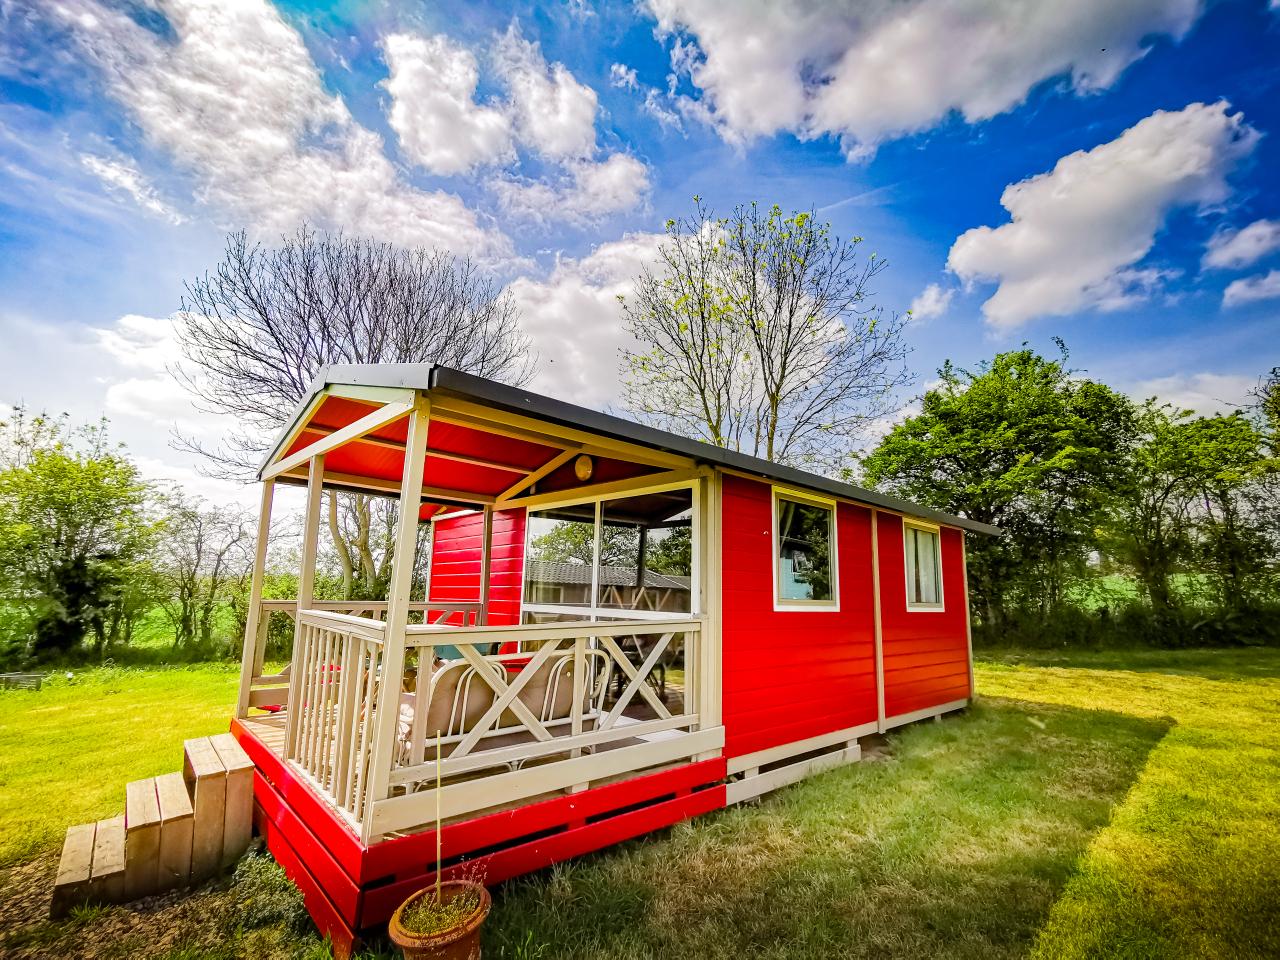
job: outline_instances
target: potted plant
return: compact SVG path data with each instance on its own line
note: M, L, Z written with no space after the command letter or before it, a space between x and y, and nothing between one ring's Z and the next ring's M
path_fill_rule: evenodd
M441 798L441 738L436 732L436 867L434 884L413 894L396 909L388 925L388 935L409 960L481 960L480 929L493 903L478 871L467 872L459 879L442 881Z
M480 937L481 926L491 907L491 898L483 884L472 880L465 879L439 882L411 896L394 913L389 924L389 936L409 960L478 960L481 956Z

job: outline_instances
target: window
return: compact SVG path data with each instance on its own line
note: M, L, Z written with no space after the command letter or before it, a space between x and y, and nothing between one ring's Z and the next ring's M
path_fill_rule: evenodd
M687 486L528 512L524 578L524 609L526 622L545 622L550 619L611 618L622 616L657 619L694 613L694 492Z
M907 604L909 609L940 609L943 605L939 528L922 526L904 522Z
M804 606L837 607L834 546L835 505L833 501L811 499L797 495L774 494L775 598L779 606Z

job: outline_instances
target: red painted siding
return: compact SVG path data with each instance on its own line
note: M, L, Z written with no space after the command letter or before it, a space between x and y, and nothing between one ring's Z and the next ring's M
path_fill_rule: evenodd
M908 611L906 601L906 582L902 518L881 512L877 518L881 593L881 612L886 718L970 697L962 534L959 530L945 527L941 529L941 544L944 610L938 611Z
M734 757L876 720L876 702L870 510L842 502L837 508L837 545L839 610L774 611L773 593L772 490L770 484L725 475L723 495L723 718L726 734L725 757Z
M474 602L480 600L483 524L483 514L471 513L434 522L429 601L435 602ZM488 622L492 625L510 625L519 623L522 587L525 526L525 510L495 511L493 518L490 593Z

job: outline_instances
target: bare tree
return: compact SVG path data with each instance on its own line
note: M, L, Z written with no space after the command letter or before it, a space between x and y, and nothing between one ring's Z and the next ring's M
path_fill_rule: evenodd
M324 234L305 226L273 248L250 243L244 231L229 236L223 258L213 271L187 284L177 330L186 364L173 371L207 410L234 416L244 426L224 450L210 451L187 439L186 445L206 455L222 474L242 478L324 365L338 363L435 362L508 383L523 384L532 376L531 346L519 329L515 302L468 258L366 239Z
M888 265L874 254L859 260L859 236L844 242L806 211L785 215L777 205L763 211L755 204L736 208L728 218L717 218L695 197L696 211L690 218L669 221L657 268L643 272L623 306L627 327L638 346L623 349L624 405L653 424L773 461L823 468L835 467L870 422L895 408L897 390L908 382L902 318L870 303L870 284Z
M207 410L234 416L243 426L221 449L211 449L190 438L179 438L182 445L207 457L210 472L226 477L245 478L323 365L336 363L433 362L520 386L533 375L531 344L520 330L515 302L468 258L359 238L323 234L305 226L273 248L250 243L244 232L229 236L223 258L214 270L187 284L177 331L186 364L174 371ZM330 500L329 527L348 597L354 590L375 598L385 586L392 504L384 500L351 494L334 495Z
M241 513L184 501L175 497L161 540L158 565L167 588L161 601L161 608L174 629L175 647L207 646L212 642L220 610L230 603L229 590L248 573L252 535L247 518Z

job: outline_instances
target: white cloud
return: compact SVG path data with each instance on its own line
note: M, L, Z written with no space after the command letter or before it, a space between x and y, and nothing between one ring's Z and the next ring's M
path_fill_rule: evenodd
M479 74L476 58L471 52L442 35L423 37L411 34L393 34L384 39L383 46L390 74L384 85L393 99L388 121L398 136L405 155L432 173L447 175L467 172L478 165L514 159L509 118L500 107L477 104L474 100Z
M634 233L601 245L585 258L560 260L547 279L519 278L507 286L521 312L523 326L542 358L532 389L590 407L603 408L619 399L618 348L631 341L624 328L618 296L630 294L634 280L646 266L654 264L663 234Z
M689 37L672 64L687 74L711 105L712 117L719 127L745 139L790 130L802 136L836 134L851 154L866 152L881 141L932 127L955 111L970 123L1016 108L1041 81L1064 76L1074 92L1084 95L1110 87L1127 66L1144 55L1152 37L1182 38L1203 11L1203 0L1077 0L1071 3L1009 2L997 0L884 0L850 3L839 0L754 0L727 4L718 0L647 0L661 31Z
M554 182L529 180L513 177L495 177L488 185L509 214L543 223L553 220L563 220L583 225L595 222L609 214L632 209L642 202L650 187L647 166L628 154L611 154L603 162L572 161L565 165L565 174Z
M578 81L562 63L547 64L538 44L524 39L515 23L498 41L494 54L496 69L508 86L515 123L521 139L546 157L557 159L586 158L596 149L595 121L597 98L595 91Z
M1280 298L1280 270L1271 270L1270 272L1236 280L1226 287L1223 297L1223 307L1232 307L1259 301Z
M921 293L914 298L909 308L912 318L916 320L924 320L940 316L946 312L955 293L955 288L943 289L938 283L931 283Z
M1280 247L1280 221L1260 219L1237 231L1226 230L1215 233L1208 243L1202 263L1205 267L1229 269L1239 269L1249 266Z
M12 314L0 314L0 334L7 342L22 343L22 362L8 365L0 389L0 405L16 405L25 401L31 408L56 413L66 412L74 423L90 423L103 416L109 417L111 438L123 442L146 477L178 483L185 491L218 503L253 503L257 496L252 487L200 476L196 456L169 447L175 429L214 442L236 425L228 418L201 411L166 370L179 356L172 319L127 315L102 326L73 326L42 322Z
M639 86L636 70L621 63L613 63L610 69L610 82L612 86L635 91Z
M982 308L989 323L1009 329L1037 316L1059 315L1090 308L1115 309L1148 295L1162 277L1151 269L1132 269L1150 250L1167 214L1176 207L1220 204L1230 193L1226 175L1255 147L1259 135L1222 101L1215 104L1193 104L1177 112L1157 111L1105 144L1060 158L1052 171L1006 187L1001 200L1011 219L1001 226L972 228L957 239L950 252L947 266L965 281L995 280L1000 286Z
M85 153L80 158L82 166L100 180L112 191L127 194L139 206L175 225L185 222L185 218L164 201L159 193L132 161L125 159L114 159Z
M167 152L198 182L196 197L232 225L246 223L264 235L290 230L304 219L390 239L491 256L506 256L510 250L508 239L486 226L453 194L418 190L403 182L383 152L380 137L356 123L341 98L328 92L299 34L264 0L246 0L233 4L210 0L172 0L164 10L173 36L161 36L122 13L90 0L70 0L47 9L78 41L81 52L98 67L111 95L125 106L151 143Z
M663 96L655 88L649 88L646 92L643 108L663 129L673 130L683 133L683 125L680 114L669 108L664 102Z
M1203 372L1192 374L1178 374L1142 381L1129 391L1133 398L1140 401L1154 397L1163 402L1204 415L1229 412L1248 406L1250 392L1257 384L1257 378L1240 375L1228 375Z

